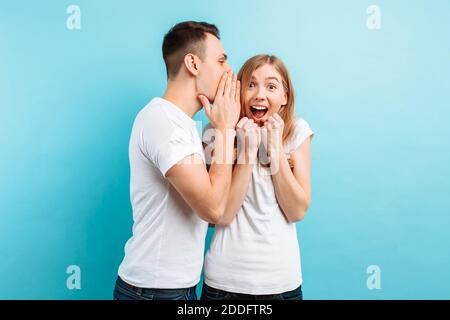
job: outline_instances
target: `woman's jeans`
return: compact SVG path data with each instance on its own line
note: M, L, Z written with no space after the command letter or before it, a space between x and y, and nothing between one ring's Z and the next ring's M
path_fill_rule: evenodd
M303 300L302 290L301 286L291 291L285 292L280 294L258 295L253 295L229 292L210 287L204 283L201 296L201 300Z
M116 281L115 289L113 294L114 300L197 300L196 290L196 286L190 288L174 289L157 289L143 288L135 287L125 282L119 277L118 277Z

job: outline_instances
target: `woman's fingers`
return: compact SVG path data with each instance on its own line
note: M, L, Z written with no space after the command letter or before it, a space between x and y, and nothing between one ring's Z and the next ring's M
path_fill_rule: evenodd
M261 140L261 128L258 126L257 125L255 129L257 136L257 141L258 145L260 144Z
M261 137L263 139L263 143L266 147L267 143L268 130L266 126L262 127L261 127L260 131Z
M283 119L281 117L278 113L275 113L273 116L275 120L277 120L279 122L283 122Z
M278 127L283 127L284 125L284 121L278 113L275 113L273 116L274 119L277 124Z
M256 123L255 123L253 119L249 119L245 125L244 129L247 131L251 131L257 127L258 127Z
M246 117L242 117L244 118L240 119L236 126L236 128L241 129L243 128L247 121L248 123L249 119Z

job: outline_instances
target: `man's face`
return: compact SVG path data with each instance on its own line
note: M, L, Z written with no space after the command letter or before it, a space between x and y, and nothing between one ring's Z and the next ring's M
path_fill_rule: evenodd
M225 52L219 39L208 33L205 42L205 56L201 64L197 78L197 88L198 94L203 94L213 103L221 77L225 71L231 70L228 64Z

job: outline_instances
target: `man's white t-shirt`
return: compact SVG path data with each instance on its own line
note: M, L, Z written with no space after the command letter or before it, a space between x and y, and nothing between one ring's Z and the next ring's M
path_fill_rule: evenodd
M165 177L166 172L175 164L189 155L198 153L205 163L201 140L197 131L195 121L175 105L161 98L155 98L140 111L134 122L129 145L130 175L130 195L133 211L133 234L125 246L125 256L119 268L118 274L126 283L143 288L159 288L163 289L186 288L196 285L199 281L203 263L204 245L208 224L197 216Z
M300 254L295 223L288 222L278 204L269 169L255 163L243 205L230 226L216 226L209 250L206 255L204 270L204 280L206 284L214 288L231 292L256 295L277 294L296 289L302 284ZM285 153L291 153L298 148L306 139L314 134L307 122L301 118L297 118L295 132L288 144L284 146Z

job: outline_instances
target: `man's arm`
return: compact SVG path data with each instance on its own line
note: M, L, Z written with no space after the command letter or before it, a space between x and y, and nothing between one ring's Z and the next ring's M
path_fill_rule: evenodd
M235 135L235 126L238 121L240 112L240 83L232 72L225 72L219 84L213 106L205 96L200 94L199 98L211 123L215 129L215 150L214 160L208 172L205 165L197 154L190 155L169 169L166 176L170 182L192 209L203 219L211 223L217 223L222 218L228 198L232 172L232 159Z
M211 223L217 223L222 219L228 198L229 189L231 184L232 166L230 159L234 146L234 130L228 130L227 135L223 134L216 134L216 138L215 142L218 147L215 153L214 160L208 172L204 163L198 154L192 154L169 169L166 176L170 182L192 209L204 220Z

